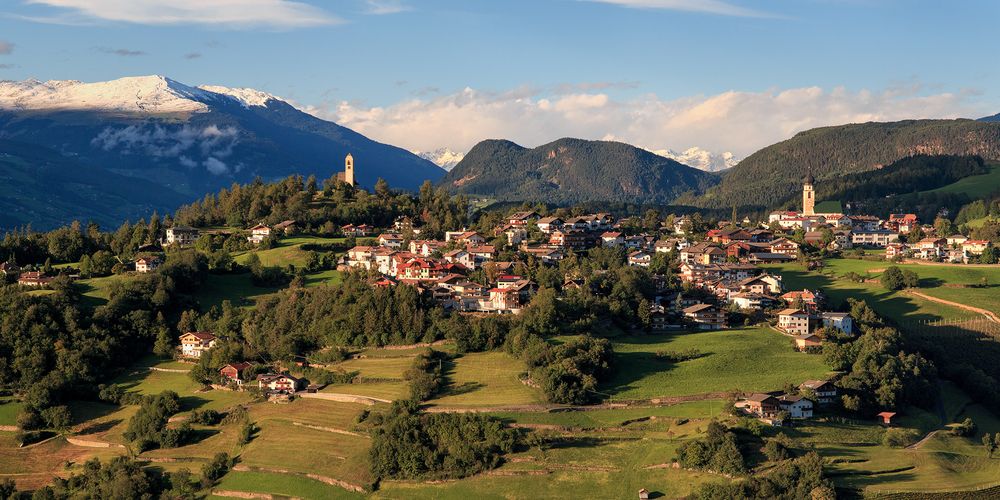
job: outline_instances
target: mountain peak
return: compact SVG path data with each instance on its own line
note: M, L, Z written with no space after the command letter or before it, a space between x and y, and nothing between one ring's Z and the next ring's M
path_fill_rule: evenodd
M86 83L75 80L52 80L43 82L33 79L21 81L0 81L0 109L62 111L91 110L111 112L146 113L202 112L208 109L204 101L215 98L211 93L176 81L161 75L148 75L122 78L104 82Z
M283 100L269 93L250 88L231 88L222 86L206 85L202 85L197 88L202 90L231 97L237 101L245 107L266 107L269 101L283 101Z

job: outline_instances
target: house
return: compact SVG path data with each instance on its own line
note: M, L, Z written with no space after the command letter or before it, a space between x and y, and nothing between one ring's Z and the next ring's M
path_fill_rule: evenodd
M510 215L507 219L507 223L513 226L524 227L528 225L532 219L536 219L539 218L538 214L533 211L522 211Z
M911 213L907 214L891 214L885 225L886 229L899 233L907 233L913 230L919 223L916 215Z
M726 328L726 317L725 313L715 306L710 304L701 303L693 305L683 309L683 315L690 321L694 323L698 329L707 330Z
M901 257L905 256L908 252L909 248L906 244L902 243L891 243L885 246L885 259L891 260Z
M18 278L18 284L22 286L39 287L49 286L54 279L54 278L46 276L41 272L34 271L36 272L25 272L20 274Z
M486 240L485 238L474 231L451 231L445 233L445 242L456 241L461 243L477 245L481 245L485 244Z
M181 355L185 357L194 358L200 358L203 353L216 345L216 336L209 332L188 332L179 337L181 349Z
M779 400L775 397L769 394L759 393L755 393L747 397L744 402L744 406L747 412L758 417L774 417L781 409Z
M781 275L763 274L762 275L750 277L742 280L738 283L740 290L753 293L762 294L780 294L783 289L783 283Z
M631 266L645 267L649 267L651 263L652 256L649 252L641 251L636 251L628 254L628 264Z
M794 308L789 308L783 310L778 313L778 328L789 334L799 336L804 335L808 335L809 331L809 314L800 309Z
M820 317L824 327L836 329L844 333L853 334L854 330L853 323L853 318L848 313L836 312L821 312Z
M624 244L624 238L622 232L609 232L611 231L601 234L602 246L609 247L615 247L620 246Z
M892 426L892 418L897 414L894 412L881 412L877 414L880 423L885 426Z
M932 260L940 258L945 252L947 244L947 240L943 238L928 237L922 239L911 246L914 256L921 259Z
M296 231L295 220L286 220L274 225L271 229L276 233L280 234L289 235L294 234Z
M549 242L550 245L567 248L576 249L583 249L587 247L587 234L581 230L570 230L564 229L551 232Z
M135 260L135 270L139 273L147 273L155 271L162 264L162 260L159 257L153 256L141 257Z
M822 349L822 338L814 334L807 334L805 335L799 335L794 337L795 349L801 352L815 352Z
M791 256L793 259L798 257L799 249L799 244L786 238L779 238L770 242L770 253Z
M751 253L749 259L750 262L759 263L782 263L794 260L797 258L792 255L781 253L759 252L761 253Z
M247 237L248 242L253 244L258 245L270 236L272 230L269 226L262 224L258 224L250 229L251 235Z
M188 246L195 243L199 236L199 230L185 226L175 226L166 229L166 241L168 245Z
M301 380L286 374L261 374L257 376L258 386L261 390L271 393L288 394L292 394L296 392L301 384Z
M800 390L807 389L812 392L817 402L821 405L827 405L835 402L837 395L837 388L832 382L825 380L807 380L798 386Z
M879 219L876 217L868 215L849 215L851 226L853 230L872 231L879 229Z
M639 490L638 495L639 500L649 500L650 496L648 490L644 488L643 488Z
M707 265L712 264L720 264L726 262L728 256L726 251L719 247L703 242L685 248L680 251L679 260L683 263Z
M799 419L812 418L813 414L813 402L805 397L794 395L783 395L778 398L780 408L784 411L788 413L790 418Z
M854 230L851 235L852 244L856 246L879 247L885 247L891 243L899 242L899 233L889 230Z
M381 246L394 249L398 249L401 248L404 240L399 234L391 233L382 233L378 238L378 244Z
M950 246L959 246L966 242L969 238L963 235L959 234L955 234L946 237L947 244Z
M988 240L968 240L963 242L962 242L960 246L964 253L968 255L981 255L991 246L991 242Z
M552 232L563 227L564 222L561 218L557 217L545 217L538 220L536 224L540 231L547 234Z
M252 366L252 364L248 362L237 362L235 363L230 363L224 366L219 370L221 379L226 384L231 383L241 387L245 381L242 374L248 368Z

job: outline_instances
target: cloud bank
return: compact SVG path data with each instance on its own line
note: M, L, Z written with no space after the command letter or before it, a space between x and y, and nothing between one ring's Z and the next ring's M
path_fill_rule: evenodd
M665 100L652 94L621 100L599 91L545 94L531 89L517 89L500 93L486 92L468 88L452 94L429 99L415 98L384 107L371 107L345 101L324 106L305 108L309 112L351 128L374 139L414 150L432 150L443 147L465 152L482 139L506 138L530 148L563 137L618 140L646 148L683 150L695 146L717 152L730 151L741 157L807 129L838 124L918 118L953 118L978 115L973 101L976 96L974 92L923 94L918 86L874 92L866 90L852 91L842 88L803 87L759 92L731 91L715 95ZM588 88L578 85L564 88Z
M27 0L27 3L45 5L69 10L71 14L90 19L150 25L167 25L190 24L214 25L238 28L263 27L278 29L289 29L338 24L341 20L321 9L303 2L288 0L56 0ZM31 18L36 21L62 23L69 21L64 15L50 18Z
M774 17L773 15L763 12L743 7L719 0L584 0L586 1L616 5L633 8L654 9L671 10L743 17Z

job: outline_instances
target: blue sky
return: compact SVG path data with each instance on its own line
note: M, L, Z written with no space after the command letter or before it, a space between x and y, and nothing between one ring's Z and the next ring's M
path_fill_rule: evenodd
M0 4L0 79L72 79L98 81L143 74L163 74L185 83L253 87L293 100L298 106L382 140L417 150L445 146L462 151L486 137L507 137L532 146L566 135L626 140L651 149L701 147L744 154L810 126L874 119L977 116L1000 112L995 37L990 36L1000 15L1000 1L852 0L598 0L379 0L291 1L273 0L7 0Z

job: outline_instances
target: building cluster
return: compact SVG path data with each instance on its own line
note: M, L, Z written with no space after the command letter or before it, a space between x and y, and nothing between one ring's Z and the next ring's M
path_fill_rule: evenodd
M833 382L828 380L807 380L798 386L798 390L794 393L786 393L782 391L767 393L754 393L736 401L735 406L740 412L748 416L755 417L771 425L782 426L790 419L797 420L813 418L815 409L833 404L837 400L838 391Z
M219 378L223 385L238 389L244 389L255 387L267 396L288 396L294 394L302 389L305 381L285 373L250 373L256 371L254 365L248 362L236 362L227 364L219 369ZM179 338L179 354L182 359L197 360L205 353L216 346L217 337L211 332L195 331L182 334Z

